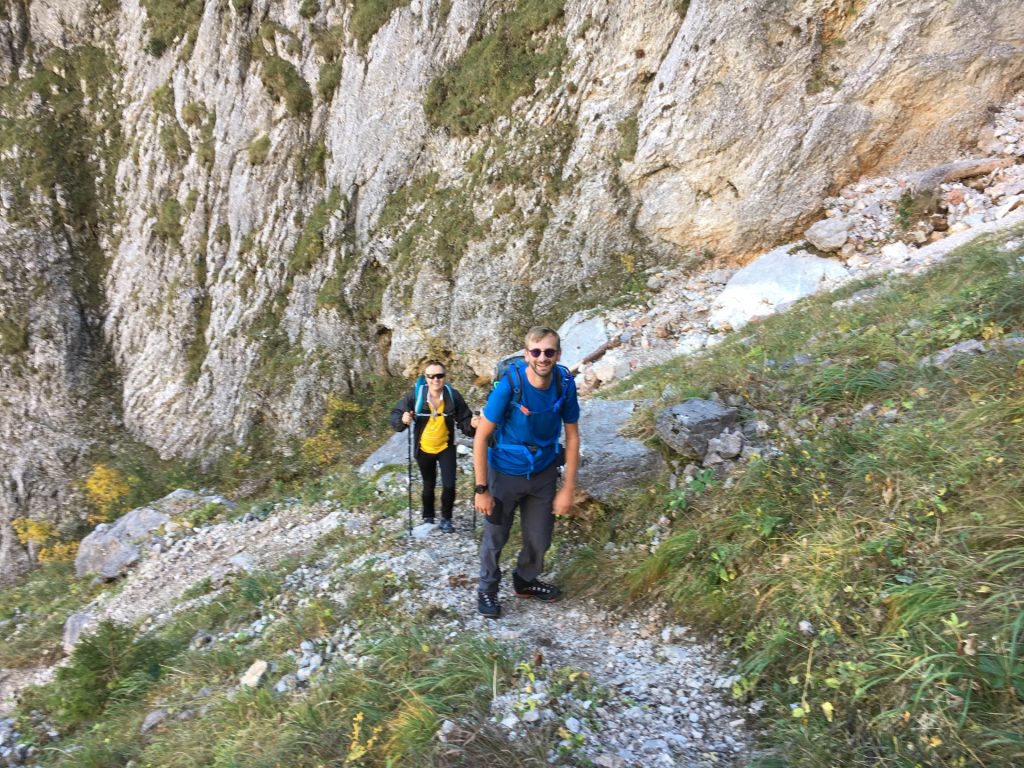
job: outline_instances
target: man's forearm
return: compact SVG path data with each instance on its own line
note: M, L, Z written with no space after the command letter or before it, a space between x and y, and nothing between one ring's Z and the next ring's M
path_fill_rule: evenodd
M566 430L565 461L563 476L563 487L569 487L575 489L579 462L579 453L580 443L578 430Z
M482 423L478 428L474 439L473 452L474 484L479 485L487 484L487 443L490 430L486 429Z

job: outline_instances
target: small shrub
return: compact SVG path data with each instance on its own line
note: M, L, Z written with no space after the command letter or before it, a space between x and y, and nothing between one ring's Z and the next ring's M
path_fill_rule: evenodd
M336 434L321 432L303 440L301 447L301 453L303 462L312 467L324 467L335 463L341 458L343 451L343 443Z
M495 217L506 215L516 209L516 200L515 196L512 192L508 192L503 195L495 202L493 213Z
M155 57L161 57L168 47L189 34L195 34L202 16L204 4L202 0L141 0L143 6L146 10L146 26L149 36L145 48L146 52Z
M324 239L324 232L328 225L332 216L342 204L343 199L338 188L333 188L326 199L316 205L307 220L289 260L289 265L293 273L302 273L308 271L312 266L323 254L325 246Z
M182 109L182 120L188 127L197 127L201 125L206 115L206 108L202 103L195 101L188 101Z
M312 95L309 86L292 64L275 55L265 53L260 43L258 42L254 44L254 54L261 62L260 74L262 81L273 99L284 102L290 116L296 117L308 113L312 107Z
M319 12L320 8L319 0L302 0L299 9L300 16L305 19L309 19L315 16Z
M256 139L249 145L248 152L248 158L251 165L260 165L265 162L269 154L271 147L271 142L268 136L262 135Z
M136 698L161 676L161 664L168 656L168 648L154 639L146 638L136 640L130 628L110 622L102 622L95 633L81 640L75 648L69 665L58 669L55 680L46 697L51 714L64 727L80 725L101 715L110 701L123 701Z
M326 101L332 99L341 83L342 65L342 61L335 61L326 63L320 68L317 86L317 91L320 97Z
M57 529L55 524L49 521L19 517L11 521L11 525L19 541L24 544L44 545L57 536Z
M175 117L174 93L169 83L165 83L154 90L151 99L154 108L157 112L171 117Z
M40 563L58 563L75 561L80 543L76 541L54 542L52 545L41 547L37 556Z
M126 477L123 473L116 469L103 464L97 464L93 468L85 481L84 486L86 497L99 513L88 515L88 521L91 523L104 522L113 518L114 513L122 509L124 502L131 492L133 483L131 478Z
M208 502L201 507L191 510L184 515L185 521L189 527L200 527L208 524L222 515L228 509L223 504L212 502Z

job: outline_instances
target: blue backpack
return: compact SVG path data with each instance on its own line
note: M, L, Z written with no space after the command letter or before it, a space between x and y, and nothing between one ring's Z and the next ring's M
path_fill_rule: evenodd
M414 414L418 416L421 415L432 415L427 404L428 385L425 376L421 374L417 379L415 383L415 405ZM447 392L449 401L454 405L454 397L450 386L446 383L444 387Z
M491 435L490 446L491 450L511 451L519 456L529 468L526 476L532 473L535 461L539 456L538 446L516 443L504 443L501 439L504 429L509 424L515 410L520 410L524 417L543 413L560 414L567 395L573 391L574 381L570 372L564 365L556 364L554 373L556 395L554 403L543 411L530 411L524 403L524 380L526 363L521 356L512 356L499 361L495 368L494 387L506 377L513 392L504 415L503 426ZM553 446L555 460L560 466L564 459L564 452L560 445L558 435L561 430L561 420L559 420Z
M509 412L516 406L528 417L531 413L523 404L523 380L526 364L521 355L513 355L500 360L495 366L492 384L492 390L504 378L508 378L513 394L509 404ZM556 364L554 374L556 390L556 401L551 407L550 412L559 412L562 407L565 394L569 392L573 382L573 378L568 368L560 364Z

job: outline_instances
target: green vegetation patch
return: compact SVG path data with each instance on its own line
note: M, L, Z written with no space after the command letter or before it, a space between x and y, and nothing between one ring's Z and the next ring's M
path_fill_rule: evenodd
M14 320L10 318L0 320L0 354L8 356L16 355L28 350L29 346L29 336L27 323Z
M306 220L302 231L289 260L290 273L297 274L306 272L323 256L326 247L324 236L332 218L348 204L338 188L332 188L326 199L316 204Z
M273 45L273 39L266 41L260 36L253 41L251 49L254 59L260 64L259 71L260 78L268 92L274 100L285 103L289 116L298 117L310 112L313 102L312 93L308 84L302 77L294 65L274 53L268 52L266 44Z
M36 569L21 583L0 590L0 620L9 622L0 626L0 667L11 669L35 667L45 663L54 663L63 657L62 640L63 626L68 618L97 591L97 587L75 578L73 562L65 560L45 564Z
M435 78L429 86L424 106L428 120L434 125L445 128L455 135L472 135L499 116L508 114L515 99L531 94L537 79L560 67L565 55L565 42L549 28L561 20L564 10L564 1L550 2L546 0L519 0L513 10L499 19L495 29L470 45L458 63L451 69Z
M162 240L172 243L178 243L184 232L182 221L184 211L181 205L175 197L171 196L164 199L157 212L156 221L153 227L153 234Z
M864 283L803 302L793 311L754 324L713 350L639 373L617 387L617 394L658 399L667 385L683 395L737 394L745 399L744 418L768 418L775 453L739 469L728 489L708 472L688 487L641 491L588 526L568 575L621 601L654 598L666 601L681 618L707 631L722 632L741 661L734 696L765 701L761 766L908 765L1013 765L1024 760L1024 553L1018 534L1024 523L1024 366L1020 349L1001 341L1024 332L1024 248L1008 251L1001 244L1016 234L976 242L927 275L871 285L876 297L836 308L832 303L866 287ZM956 359L945 369L919 365L919 359L971 337L992 345L988 354ZM663 516L670 528L655 551L610 554L606 541L637 542ZM639 431L651 430L653 413L639 420Z
M370 41L379 29L386 24L395 10L409 5L409 0L352 0L351 31L363 50L367 48Z
M196 34L203 14L204 2L200 0L142 0L142 4L146 11L146 27L149 37L145 46L146 52L159 58L168 48L187 35L193 38Z
M623 161L632 161L635 157L638 145L638 119L635 114L619 122L617 126L621 140L620 146L616 155L616 159Z
M271 148L271 141L269 137L265 135L261 135L250 143L248 150L248 158L251 165L262 165L266 160L269 155Z
M186 376L186 381L191 384L197 382L208 351L208 344L206 337L212 312L212 297L207 284L207 262L205 253L201 252L195 256L194 274L195 282L198 292L195 309L195 327L186 354L189 366Z
M100 313L103 301L103 280L108 262L96 238L116 217L117 205L114 193L115 172L123 150L115 83L119 64L100 48L84 46L65 51L58 49L50 52L39 66L24 77L0 88L0 150L6 157L0 168L0 176L13 194L11 219L17 224L20 216L32 228L45 221L62 243L72 234L72 283L76 294L88 310ZM50 209L42 214L33 203L32 193L40 193Z
M389 198L378 220L379 227L385 231L398 229L390 269L392 275L409 275L402 284L410 296L412 287L412 271L417 263L428 260L440 269L447 277L452 278L456 269L470 242L484 235L486 230L475 218L469 193L463 188L438 186L439 178L434 172L400 189Z

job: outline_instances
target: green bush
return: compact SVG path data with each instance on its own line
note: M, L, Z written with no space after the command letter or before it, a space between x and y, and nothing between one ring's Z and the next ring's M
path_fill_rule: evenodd
M207 111L205 107L202 103L195 101L189 101L182 107L182 120L188 127L197 127L201 125L206 117Z
M320 69L317 90L320 97L326 101L332 99L337 90L340 85L342 72L342 61L334 61L323 64Z
M72 654L69 665L57 669L55 681L46 691L43 699L49 712L61 726L70 727L82 725L100 716L109 704L129 701L137 698L150 686L162 676L162 663L171 655L172 648L152 638L136 638L131 628L107 621L99 625L95 633L80 640Z
M309 19L315 16L319 12L320 8L319 0L302 0L299 9L300 16L305 19Z
M304 227L289 260L289 266L292 273L303 273L309 270L316 261L323 255L325 247L323 236L325 230L331 218L344 203L341 193L337 188L332 188L327 198L316 205L306 220Z

